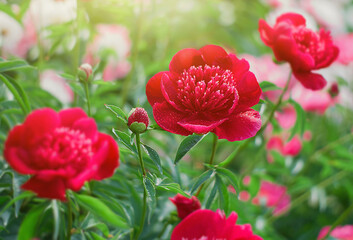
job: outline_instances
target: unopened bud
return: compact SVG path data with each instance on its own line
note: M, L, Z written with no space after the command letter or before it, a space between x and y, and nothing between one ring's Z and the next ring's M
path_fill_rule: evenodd
M338 85L337 83L333 83L330 88L329 91L329 95L330 93L331 97L335 97L339 94L339 90Z
M188 198L180 194L177 194L175 197L171 198L169 198L172 203L176 206L178 214L178 216L180 219L184 219L186 217L191 213L201 208L201 204L199 200L194 196L193 196L190 198Z
M78 76L80 81L90 81L92 77L92 66L90 64L86 63L85 63L81 65L78 70Z
M146 131L149 124L149 118L147 112L142 108L134 108L130 111L128 119L128 126L131 131L137 134L142 133Z

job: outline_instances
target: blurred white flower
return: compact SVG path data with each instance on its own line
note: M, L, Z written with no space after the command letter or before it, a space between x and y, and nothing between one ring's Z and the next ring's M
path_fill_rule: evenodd
M15 55L16 55L17 47L23 36L24 32L19 22L18 22L13 18L7 14L3 12L0 11L0 47L2 54L3 58L10 54Z

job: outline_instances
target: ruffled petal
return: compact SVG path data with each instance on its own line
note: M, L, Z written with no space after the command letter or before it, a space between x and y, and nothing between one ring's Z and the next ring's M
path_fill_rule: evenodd
M174 55L170 63L169 67L170 71L177 73L181 73L185 70L189 69L192 66L201 66L205 65L205 62L202 57L200 51L195 49L189 48L181 50Z
M262 90L259 85L255 76L252 72L247 72L238 82L237 88L239 96L239 99L238 104L236 108L239 112L241 109L245 109L253 106L257 104L258 103L262 93Z
M294 72L294 76L301 82L304 87L310 89L315 90L319 90L325 87L327 83L326 81L322 75L310 72Z
M82 118L78 120L73 124L72 129L78 130L83 133L84 133L86 137L92 140L92 142L95 142L97 138L98 134L98 131L96 123L94 119L86 117L87 118Z
M73 124L79 119L83 118L87 118L87 114L80 108L72 108L68 109L62 110L58 113L61 121L61 126L66 127L72 127Z
M165 101L165 100L161 91L161 79L163 75L169 73L165 71L164 72L160 72L156 74L147 82L146 89L146 93L147 99L151 106L152 106L157 102L161 102Z
M184 110L182 106L181 105L180 101L178 98L177 93L178 95L176 83L172 81L172 80L169 75L164 74L161 79L161 90L165 100L175 108L179 110L179 111L183 111Z
M180 126L178 123L187 117L187 113L184 113L179 111L172 107L169 103L165 102L161 103L158 103L154 104L153 108L153 112L154 118L156 122L160 127L169 132L182 135L190 135L193 133Z
M258 131L260 130L261 126L261 121L260 114L256 111L252 109L248 109L242 112L236 112L229 116L229 119L212 131L221 139L226 139L229 141L237 141L246 139L255 136Z
M32 163L31 165L31 160L29 156L28 157L28 152L24 149L20 147L10 146L6 144L5 143L4 155L6 160L13 169L22 174L34 174L37 172L34 165Z
M283 14L276 19L276 23L278 23L284 21L289 21L295 26L299 26L303 25L304 26L306 25L306 21L304 17L302 15L295 13L287 13Z
M266 45L271 47L273 44L273 28L269 26L265 20L261 19L259 21L259 26L258 31L259 29L260 36L262 40Z
M216 128L218 126L227 120L227 118L220 119L216 120L207 120L203 119L198 116L194 116L182 120L178 122L179 125L188 130L191 132L199 134L205 134Z
M62 201L66 201L65 191L66 189L64 180L60 178L42 179L40 175L36 175L32 177L20 187L23 189L32 191L36 193L38 197L45 198L53 199L57 199Z
M232 65L232 62L227 53L222 47L215 45L206 45L199 50L201 53L204 60L207 65L212 66L219 66L223 69L230 69Z

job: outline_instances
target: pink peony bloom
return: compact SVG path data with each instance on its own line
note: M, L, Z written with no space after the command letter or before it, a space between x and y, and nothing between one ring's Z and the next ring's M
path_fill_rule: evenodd
M40 84L41 88L47 91L62 102L64 104L68 104L72 102L74 98L74 93L64 79L58 76L56 72L53 70L44 70L40 75Z
M347 225L343 226L339 226L334 229L333 230L330 234L329 236L330 236L338 240L353 240L353 225ZM323 238L329 231L330 227L329 226L325 226L320 232L318 238L318 240L323 239Z
M290 195L287 194L287 188L284 186L267 181L263 180L261 183L259 191L256 197L252 199L252 203L256 205L264 204L266 206L270 208L274 208L273 213L275 215L279 215L284 213L288 211L290 207Z
M97 27L97 34L94 38L93 42L87 48L87 53L83 61L93 65L99 62L103 55L110 51L113 53L109 53L107 57L107 64L103 72L103 80L110 81L122 78L126 76L129 72L131 68L130 64L127 60L128 55L129 57L131 46L131 41L129 37L129 31L124 27L119 25L99 24Z
M171 236L171 240L204 240L227 239L236 240L261 240L262 238L258 236L253 234L250 224L240 225L236 225L237 218L237 214L233 211L228 218L219 210L216 212L206 209L201 209L194 212L189 215L176 226L173 231Z
M330 34L321 29L318 33L306 28L306 20L302 15L294 13L287 13L278 17L275 25L271 28L262 18L259 22L259 30L262 41L273 50L275 56L278 61L286 61L290 63L294 75L302 84L306 88L317 90L321 89L326 85L326 81L322 75L313 72L311 71L327 67L337 58L339 51L337 47L333 43Z
M353 39L353 33L348 34L339 36L334 39L335 43L338 47L340 50L340 52L337 61L342 64L347 65L352 62L353 62L353 43L352 45Z
M295 125L296 119L297 118L295 108L291 105L287 105L282 108L281 111L277 111L275 114L275 118L278 122L280 126L284 129L289 129L293 127Z
M221 139L226 139L230 141L234 141L243 140L254 136L261 127L261 120L258 112L250 108L258 103L261 94L261 90L255 77L249 70L249 63L245 59L240 60L233 54L228 54L223 48L213 45L207 45L199 50L193 49L184 49L180 51L173 57L169 66L169 71L158 73L149 80L146 87L146 92L147 98L152 107L155 120L160 127L167 131L180 135L205 134L209 132L213 132Z
M267 150L276 150L282 154L284 156L295 156L299 154L302 148L302 144L300 139L298 136L294 136L288 143L283 137L284 136L273 136L268 141L266 146Z
M169 198L172 203L177 207L178 216L180 219L184 219L185 218L190 214L195 211L201 208L201 204L199 200L194 196L193 196L190 198L188 198L180 194L177 194L175 197L171 198Z
M29 190L35 192L39 197L53 199L66 200L65 190L69 189L76 191L80 190L84 183L91 180L100 180L112 176L115 170L119 165L119 154L118 147L114 139L110 136L106 134L98 132L97 126L94 119L87 117L86 113L80 108L72 108L63 110L58 113L48 107L31 112L26 118L23 124L14 127L9 133L4 146L4 156L9 165L21 174L31 175L30 179L22 185L22 189Z

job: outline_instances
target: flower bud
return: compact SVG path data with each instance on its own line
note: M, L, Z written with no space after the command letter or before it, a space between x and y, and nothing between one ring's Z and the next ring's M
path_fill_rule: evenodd
M80 81L90 81L92 77L92 66L90 64L86 63L85 63L81 65L78 70L78 76Z
M171 198L169 198L172 203L176 206L178 214L178 216L180 219L184 219L186 217L191 213L201 208L201 204L199 200L194 196L193 196L190 198L188 198L180 194L177 194L175 197Z
M128 119L128 126L131 131L137 134L145 132L149 124L149 118L147 112L142 108L134 108L130 111Z
M330 93L331 97L335 97L339 94L339 90L338 85L337 83L333 83L330 88L329 91L329 95Z

